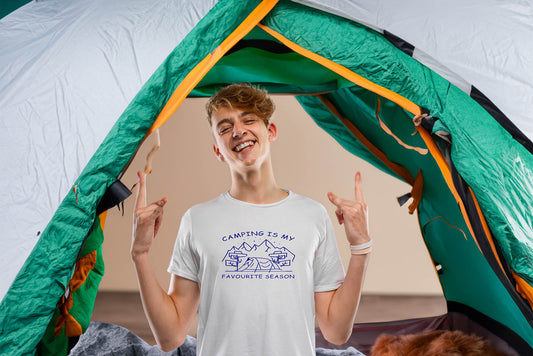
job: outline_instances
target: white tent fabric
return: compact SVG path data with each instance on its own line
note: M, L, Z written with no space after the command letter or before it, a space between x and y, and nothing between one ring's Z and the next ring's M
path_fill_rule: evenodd
M215 4L215 0L193 2L174 1L156 2L141 0L68 0L48 0L31 2L0 20L0 168L0 199L4 207L0 217L0 268L2 275L0 282L0 301L4 297L30 252L61 202L116 120L143 85L171 51Z
M455 0L406 0L402 1L386 0L297 0L297 2L348 18L367 25L378 30L385 30L405 40L427 56L415 52L414 57L464 90L463 82L456 83L449 78L454 73L479 90L495 104L529 139L533 141L533 2L518 0L473 0L469 1ZM434 58L440 63L440 69L423 59L428 56Z

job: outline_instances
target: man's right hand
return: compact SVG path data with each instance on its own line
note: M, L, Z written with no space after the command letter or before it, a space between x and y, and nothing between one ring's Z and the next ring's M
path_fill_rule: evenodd
M133 232L131 249L131 253L133 258L140 255L148 253L152 243L161 225L163 216L163 208L168 199L164 198L149 205L146 202L146 192L145 173L139 171L137 174L139 179L133 219Z

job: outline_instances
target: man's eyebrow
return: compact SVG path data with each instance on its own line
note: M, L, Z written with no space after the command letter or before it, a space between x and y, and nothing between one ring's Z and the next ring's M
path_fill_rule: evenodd
M225 118L221 120L216 124L216 128L218 129L221 125L226 124L233 124L233 120L229 118ZM242 118L249 115L255 115L255 113L251 111L246 111L248 112L242 112L239 116L239 118Z
M255 113L251 111L246 111L248 112L242 112L239 116L240 118L244 117L248 115L255 114Z
M217 123L216 127L219 128L221 125L226 124L231 124L233 123L231 119L227 118L221 120Z

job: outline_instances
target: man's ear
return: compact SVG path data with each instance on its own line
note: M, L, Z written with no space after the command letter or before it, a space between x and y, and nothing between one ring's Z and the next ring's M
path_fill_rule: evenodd
M268 132L269 142L272 142L276 140L277 138L277 128L275 124L273 123L269 123L268 126Z
M222 154L221 155L219 148L215 145L217 144L213 144L213 150L215 154L219 161L224 162L224 158Z

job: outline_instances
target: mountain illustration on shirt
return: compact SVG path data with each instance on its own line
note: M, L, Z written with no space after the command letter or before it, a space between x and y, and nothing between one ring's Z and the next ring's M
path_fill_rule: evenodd
M269 241L265 239L261 244L250 246L248 243L244 242L238 247L233 246L226 254L222 261L225 263L225 266L233 268L227 272L262 272L285 271L292 266L295 256L293 253L284 247L279 248L275 246Z

